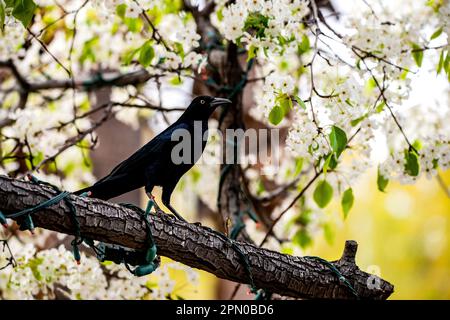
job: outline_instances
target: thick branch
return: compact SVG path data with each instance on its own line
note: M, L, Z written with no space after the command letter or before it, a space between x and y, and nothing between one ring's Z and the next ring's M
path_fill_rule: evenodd
M30 83L30 91L39 91L47 89L68 89L74 87L78 89L82 89L91 90L106 86L114 86L119 87L144 83L152 77L146 70L142 69L136 71L132 71L128 73L108 72L103 72L88 78L76 80L73 83L71 79L59 80L51 80L40 82Z
M295 257L256 247L250 244L237 242L236 244L248 258L256 286L277 294L300 298L317 298L350 299L355 298L349 290L328 267L318 260L305 257ZM248 284L248 277L239 255L224 236L209 228L174 220L168 215L151 215L152 232L158 248L158 253L190 266L210 272L221 278ZM132 248L143 249L146 236L145 225L138 213L118 205L100 200L71 196L76 207L82 234L87 237L101 241L118 244ZM355 265L356 242L348 241L342 258L333 263L354 287L360 298L367 299L386 299L393 291L393 287L390 283L362 271ZM12 213L37 204L55 195L51 189L23 181L0 176L0 208L5 214ZM68 208L62 202L33 215L33 219L36 226L69 234L73 231Z
M144 69L124 73L105 71L100 72L91 77L78 79L50 79L45 81L37 82L28 81L18 70L12 60L7 61L0 61L0 68L6 68L10 69L12 74L16 79L19 85L21 91L28 92L36 92L51 89L67 89L71 88L91 90L106 86L114 86L119 87L144 83L153 77Z

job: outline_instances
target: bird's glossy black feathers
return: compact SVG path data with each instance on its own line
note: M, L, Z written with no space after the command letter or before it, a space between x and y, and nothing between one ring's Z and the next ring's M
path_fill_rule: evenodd
M161 186L163 190L162 201L171 211L175 211L170 205L170 197L174 188L179 180L195 163L200 155L194 156L191 162L178 164L173 162L172 156L172 150L180 141L172 141L172 134L177 130L186 130L191 134L192 140L191 144L193 149L195 143L201 143L201 151L202 153L207 143L203 139L203 135L208 128L208 119L218 105L230 103L229 100L205 96L201 96L194 99L186 110L175 123L170 126L138 150L128 158L117 165L109 174L98 181L93 185L87 188L75 192L75 194L81 194L89 191L92 197L106 200L141 187L145 187L146 191L150 194L154 186ZM202 135L194 135L194 127L195 121L201 125ZM194 142L194 139L200 139L201 141Z

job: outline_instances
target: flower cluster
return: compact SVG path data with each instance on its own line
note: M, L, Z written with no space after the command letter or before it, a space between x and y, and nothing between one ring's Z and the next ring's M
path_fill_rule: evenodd
M197 272L190 268L175 262L165 263L150 276L142 277L135 277L122 265L117 265L110 262L101 263L94 257L82 254L81 264L77 265L73 258L72 252L67 250L63 245L55 248L39 251L30 243L23 245L13 240L9 242L17 264L16 268L8 267L0 271L0 296L5 299L54 299L61 296L73 299L125 299L129 300L144 299L165 299L171 295L178 293L174 281L169 273L169 269L185 275L186 284L195 288L199 283L199 277ZM0 266L5 265L7 256L1 255L0 260Z
M0 60L7 60L11 57L19 53L19 50L25 39L25 31L23 26L18 21L11 17L7 16L5 21L4 30L0 32L0 40L2 45L0 47Z
M299 0L291 1L287 0L277 1L255 0L240 1L225 7L218 5L217 18L216 22L223 31L223 35L229 40L234 41L241 37L245 37L250 42L257 39L268 39L267 45L271 46L270 43L280 36L289 38L291 36L297 37L300 35L289 32L295 31L297 32L301 30L301 24L303 20L309 12L308 1L304 0Z
M277 100L281 99L284 97L290 97L294 93L294 89L296 86L295 81L293 77L287 74L273 73L266 77L264 83L262 87L262 92L256 95L258 107L258 111L262 110L266 120L272 108L279 102Z

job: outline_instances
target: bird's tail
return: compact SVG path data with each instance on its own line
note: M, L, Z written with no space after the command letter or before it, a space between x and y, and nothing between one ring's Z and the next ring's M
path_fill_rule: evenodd
M137 188L142 185L130 185L123 180L123 177L118 177L110 178L104 177L106 178L101 179L94 184L90 186L74 192L75 195L81 195L85 193L89 192L88 196L94 198L105 200L107 200L127 192Z

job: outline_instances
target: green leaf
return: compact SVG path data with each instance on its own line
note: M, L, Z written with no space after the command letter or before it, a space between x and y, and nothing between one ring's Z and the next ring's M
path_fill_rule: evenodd
M173 77L169 80L169 83L176 86L177 85L178 85L182 84L182 80L180 76L177 75Z
M269 114L269 120L273 125L277 125L283 120L284 116L284 112L281 106L276 106L275 105Z
M258 12L253 12L248 15L248 16L244 24L244 30L248 30L250 29L255 32L257 37L259 38L263 38L264 36L265 30L268 26L269 18Z
M329 223L325 223L323 226L323 231L325 239L329 245L332 245L334 241L335 235L335 233L331 224Z
M443 63L443 67L445 72L448 74L450 74L449 70L450 62L450 55L447 51L446 57Z
M278 35L278 37L277 37L279 42L281 46L284 46L287 42L287 41L282 35Z
M416 141L415 139L412 145L416 150L421 150L423 147L422 142L420 140L416 139Z
M378 166L377 179L377 186L379 191L384 192L389 182L389 180L382 175Z
M348 97L345 101L345 103L352 107L354 107L354 106L349 98Z
M176 52L182 59L186 56L185 55L184 49L182 43L178 42L175 42L174 44L176 48Z
M279 251L283 254L292 255L294 254L294 249L291 247L286 246L288 245L284 245L281 249L281 251Z
M4 25L6 17L5 8L5 4L3 0L0 0L0 29L3 33L4 29Z
M431 35L430 40L432 40L440 36L443 30L442 26L441 28L438 29Z
M434 159L432 160L433 168L433 169L437 169L438 168L438 164L439 160L438 159Z
M405 170L408 175L413 176L418 176L420 170L419 159L417 153L413 150L405 150L405 162L406 160L405 166Z
M304 109L306 109L306 105L302 99L298 96L294 96L295 101Z
M143 23L141 19L139 18L125 18L124 21L125 25L127 26L129 31L133 33L138 33L142 30L143 26Z
M313 196L314 200L319 207L322 208L326 207L331 200L333 195L333 189L329 183L325 180L321 180L318 184L313 194Z
M259 180L257 183L257 188L256 192L258 196L260 195L266 190L264 184L262 180Z
M300 55L306 52L310 49L310 42L308 36L304 35L303 34L302 39L301 43L298 46L298 52Z
M251 45L248 51L247 60L247 62L255 57L256 57L256 53L258 48L252 45Z
M376 83L373 77L372 77L370 78L369 78L365 85L365 91L369 94L377 87L376 84Z
M338 158L340 155L345 149L347 145L347 138L346 134L343 130L336 126L333 126L331 131L329 135L330 143L331 147L336 154Z
M153 47L151 46L149 42L145 42L143 46L141 47L138 62L145 67L148 67L153 59L155 55Z
M33 1L34 0L15 0L13 1L7 1L7 7L11 7L13 8L12 13L13 16L22 23L25 28L29 25L33 16L35 10L37 6Z
M127 6L124 2L123 4L119 4L116 8L116 13L120 18L124 19L125 18L126 8L127 10Z
M28 267L31 269L32 273L36 279L37 281L42 280L42 275L39 270L38 266L42 264L43 262L43 258L33 258L35 259L30 259L28 262Z
M383 111L386 104L385 105L385 101L383 101L377 105L376 108L376 113L379 113Z
M307 209L303 211L297 216L293 220L295 224L303 226L307 226L312 220L312 213L313 213L311 209Z
M303 167L304 159L302 158L296 158L295 161L295 167L294 176L298 176L301 172Z
M421 67L423 59L423 51L421 47L415 43L412 44L413 51L411 52L414 59L418 67Z
M192 179L194 183L194 184L198 182L200 180L201 176L201 172L198 170L191 170Z
M441 70L442 71L444 60L444 50L442 50L440 54L440 56L437 68L437 74L440 74Z
M284 94L280 96L279 95L279 99L277 99L280 103L280 107L283 109L284 115L288 114L292 108L293 107L292 102L292 101L288 95Z
M336 158L336 154L334 153L332 153L332 156L329 163L329 168L331 169L335 169L337 167L338 163L337 159Z
M344 191L341 201L341 205L343 210L344 215L344 219L346 219L351 208L352 208L354 201L354 197L352 188L348 188L348 189Z
M355 127L357 125L366 118L367 118L368 115L366 115L368 114L364 115L356 119L351 120L350 125L351 123L351 126Z
M406 79L409 72L409 71L410 70L407 69L403 70L400 76L400 78L401 80L405 80Z
M90 99L85 99L80 103L79 108L81 111L86 112L90 109L91 105L90 104Z
M293 238L293 243L301 247L301 248L305 248L311 245L312 243L312 238L304 228L302 228L296 232Z
M326 157L323 167L323 173L325 176L327 172L330 164L330 162L334 154L332 153L331 153Z
M133 49L125 53L124 57L122 58L124 66L125 65L129 65L132 61L135 55L139 52L141 48L136 48L138 49Z
M93 62L97 61L96 60L96 53L99 50L95 50L99 44L99 40L98 36L94 36L94 37L84 43L82 48L80 57L79 58L80 63L82 64L86 61L89 60Z
M222 7L218 10L217 10L216 14L219 21L222 21L224 17L223 14L223 7Z
M435 11L433 12L437 13L442 5L443 5L444 1L440 0L427 0L426 2L426 6L429 6Z

